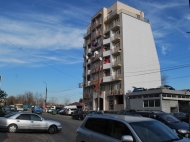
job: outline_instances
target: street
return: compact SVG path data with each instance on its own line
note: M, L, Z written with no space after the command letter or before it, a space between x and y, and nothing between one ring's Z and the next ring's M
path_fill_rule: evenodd
M75 142L76 132L77 129L80 125L82 121L78 120L74 120L69 116L62 115L56 114L58 115L54 115L47 113L43 113L42 116L43 118L48 119L55 120L61 122L61 123L63 127L62 131L55 134L50 134L46 132L27 132L9 133L4 131L0 131L0 134L1 142L61 142Z

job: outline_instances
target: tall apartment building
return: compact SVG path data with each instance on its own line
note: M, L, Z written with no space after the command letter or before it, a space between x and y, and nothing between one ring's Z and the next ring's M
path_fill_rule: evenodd
M153 88L157 87L161 85L160 68L159 62L155 45L150 24L148 20L144 18L144 12L141 11L117 1L111 7L107 8L103 8L96 13L91 19L90 23L87 27L87 32L84 36L84 61L83 68L84 66L83 81L83 94L84 108L92 110L117 110L126 109L127 105L126 94L132 91L134 86L136 87Z

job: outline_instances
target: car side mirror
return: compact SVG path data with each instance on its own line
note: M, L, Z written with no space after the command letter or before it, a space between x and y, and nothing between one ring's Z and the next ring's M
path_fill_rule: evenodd
M41 118L41 121L43 121L43 118Z
M130 135L125 135L121 137L121 141L124 142L133 142L133 137Z

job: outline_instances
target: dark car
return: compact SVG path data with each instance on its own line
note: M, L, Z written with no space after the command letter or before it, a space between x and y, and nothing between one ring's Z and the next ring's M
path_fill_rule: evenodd
M83 120L88 113L87 111L83 111L82 109L78 109L74 111L74 113L70 116L74 119Z
M182 112L174 112L171 114L180 120L188 123L189 123L189 117L188 113Z
M174 90L176 89L171 86L167 85L163 85L157 88L165 89Z
M174 131L180 135L186 137L188 137L189 133L189 124L185 122L180 121L180 120L172 115L162 111L138 111L135 113L139 114L144 117L149 117L160 121L171 128Z
M142 88L134 88L133 92L137 92L146 91L147 89L140 87Z
M5 106L4 108L3 106L0 116L4 116L9 114L18 112L16 109L16 108L8 106Z

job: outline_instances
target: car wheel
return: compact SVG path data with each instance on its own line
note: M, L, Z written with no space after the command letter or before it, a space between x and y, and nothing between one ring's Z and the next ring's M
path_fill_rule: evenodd
M16 126L18 125L12 124L8 126L8 132L13 133L17 132L18 127Z
M49 133L52 134L56 133L57 131L57 130L56 126L50 126L48 130Z

